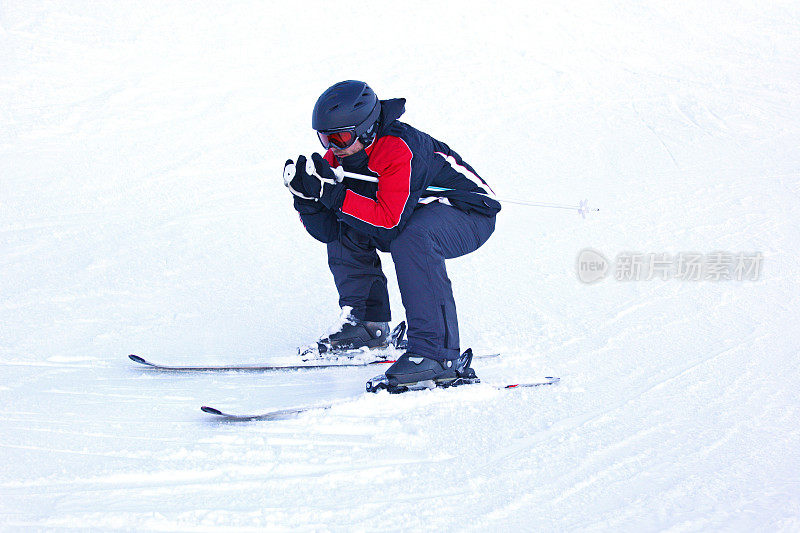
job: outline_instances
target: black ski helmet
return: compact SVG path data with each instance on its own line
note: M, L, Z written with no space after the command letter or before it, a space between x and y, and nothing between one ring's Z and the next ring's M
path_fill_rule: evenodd
M364 82L353 80L347 80L335 84L326 90L318 99L314 107L312 117L312 128L319 132L330 132L338 130L355 129L356 136L368 144L374 136L375 132L374 126L380 115L380 103L374 91Z

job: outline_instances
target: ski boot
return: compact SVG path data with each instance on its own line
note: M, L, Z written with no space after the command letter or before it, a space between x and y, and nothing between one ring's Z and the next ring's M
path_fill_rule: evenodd
M328 331L328 335L320 339L313 345L299 349L299 353L306 360L314 358L325 358L334 357L352 351L364 349L383 348L388 347L391 342L395 341L398 334L402 335L405 331L405 325L402 323L402 332L396 331L390 332L388 322L375 322L358 320L351 315L352 307L343 307L338 322Z
M470 365L473 357L472 349L468 349L457 358L441 362L436 360L407 353L403 354L384 374L376 377L366 383L366 392L377 392L384 389L392 393L399 393L408 391L438 387L447 387L481 382Z

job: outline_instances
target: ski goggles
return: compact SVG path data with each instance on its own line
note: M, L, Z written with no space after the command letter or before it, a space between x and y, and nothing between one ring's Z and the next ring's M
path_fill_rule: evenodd
M333 146L339 149L345 149L351 146L357 138L355 127L349 129L336 131L324 132L319 131L317 132L320 142L326 150Z

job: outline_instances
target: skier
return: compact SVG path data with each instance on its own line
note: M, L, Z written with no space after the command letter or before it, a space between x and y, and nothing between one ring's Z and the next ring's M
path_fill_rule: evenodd
M430 380L443 385L472 372L468 360L459 359L460 347L455 303L444 260L462 256L478 249L491 236L500 207L488 185L462 157L442 142L398 120L405 110L405 99L380 100L365 82L350 80L331 85L318 99L313 109L312 126L327 153L311 155L315 172L307 172L305 155L286 162L284 175L305 228L311 236L327 245L328 263L339 294L340 322L318 345L319 352L386 346L390 317L387 284L376 249L391 253L408 324L408 350L384 373L394 387ZM346 171L377 177L377 184L345 177L339 184L332 168L341 167ZM285 170L293 164L296 171L289 181ZM430 191L429 186L444 189Z

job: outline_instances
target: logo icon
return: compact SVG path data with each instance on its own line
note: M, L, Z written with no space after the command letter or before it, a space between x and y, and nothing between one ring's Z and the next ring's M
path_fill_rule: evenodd
M599 251L589 248L585 248L579 252L576 262L576 270L578 278L581 282L588 284L594 283L605 278L608 271L609 265L608 261Z

